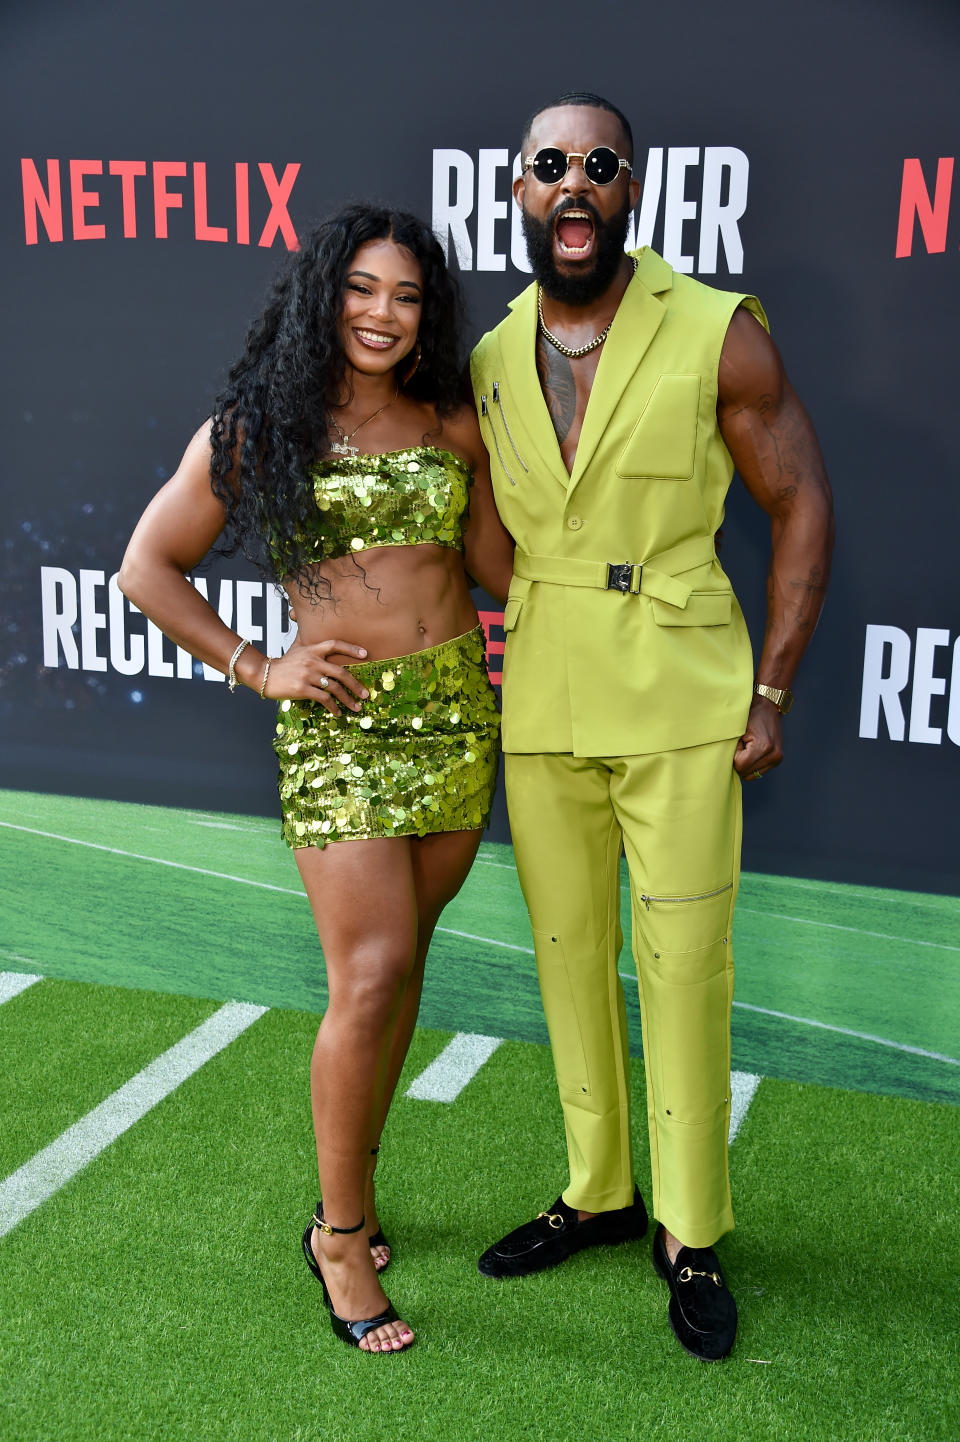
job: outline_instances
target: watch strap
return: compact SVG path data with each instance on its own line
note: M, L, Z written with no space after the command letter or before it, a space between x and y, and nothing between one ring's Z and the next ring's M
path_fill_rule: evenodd
M754 693L771 701L777 708L781 715L786 715L790 709L793 702L793 696L789 688L776 688L757 682L754 687Z

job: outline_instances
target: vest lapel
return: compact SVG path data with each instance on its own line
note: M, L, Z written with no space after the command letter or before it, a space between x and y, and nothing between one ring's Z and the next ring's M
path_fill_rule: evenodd
M667 310L657 295L672 288L672 268L653 251L645 248L638 253L639 266L622 299L603 349L588 403L568 490L572 493L588 466L626 388L658 330Z
M562 458L553 426L542 392L536 366L537 310L537 287L534 283L509 304L511 313L499 326L500 348L504 374L492 379L508 380L511 399L515 404L537 453L538 469L544 469L567 491L569 476ZM491 399L488 395L488 406L493 409Z

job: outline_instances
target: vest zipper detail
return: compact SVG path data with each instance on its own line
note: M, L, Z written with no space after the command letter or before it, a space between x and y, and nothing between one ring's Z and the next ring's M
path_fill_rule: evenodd
M515 486L516 482L506 464L499 442L494 424L488 408L486 395L481 395L481 416L487 419L492 433L499 462L511 485Z
M529 469L520 453L514 440L509 426L504 407L500 394L500 381L494 381L492 394L494 403L498 405L503 422L506 434L516 457L524 472L528 473Z
M659 903L682 904L691 903L713 898L732 889L733 885L732 881L720 887L705 893L685 896L656 896L641 894L640 898L649 912L651 903Z

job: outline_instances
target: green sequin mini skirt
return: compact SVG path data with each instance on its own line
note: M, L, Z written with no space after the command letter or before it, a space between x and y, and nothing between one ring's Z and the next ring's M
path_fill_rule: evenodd
M348 669L370 691L359 712L334 716L320 704L306 700L281 700L274 744L278 758L283 837L290 847L324 846L327 842L481 829L489 820L498 766L500 718L486 668L484 631L480 625L470 632L411 655L351 665Z

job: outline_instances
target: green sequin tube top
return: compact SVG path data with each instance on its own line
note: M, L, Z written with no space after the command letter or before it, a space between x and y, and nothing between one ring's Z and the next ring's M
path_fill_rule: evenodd
M429 446L418 446L390 452L327 457L312 470L317 510L315 528L302 538L312 551L311 560L318 562L378 547L432 544L460 550L469 507L469 490L473 477L465 461L450 451Z

